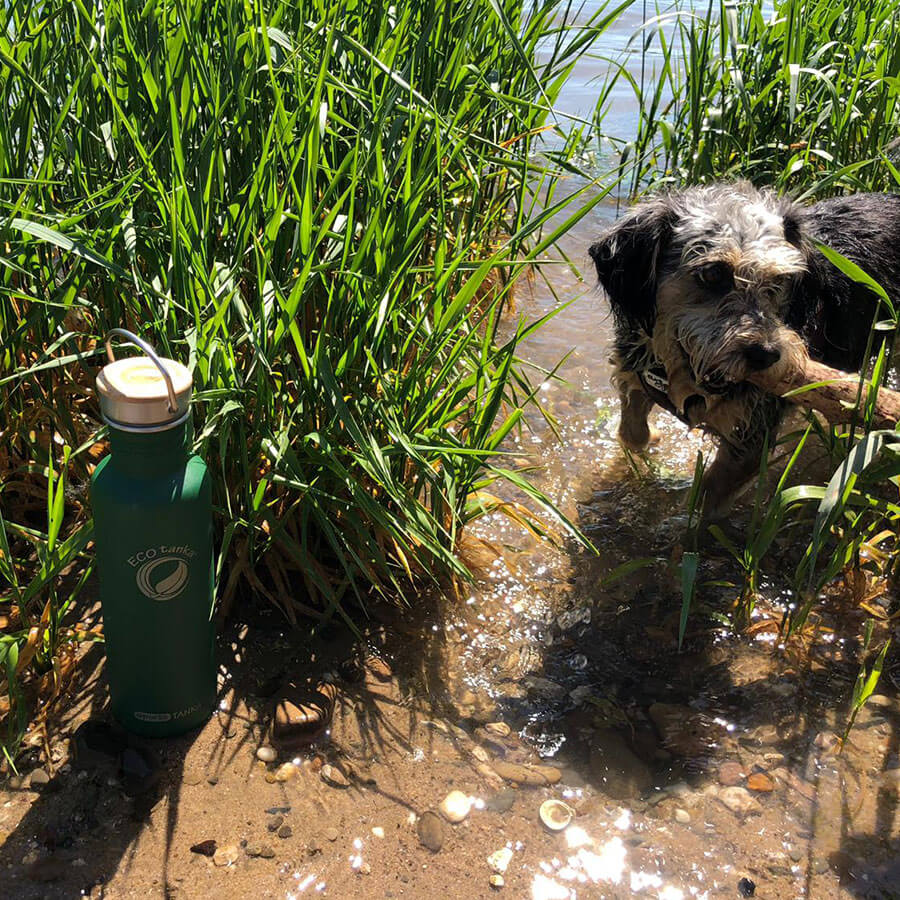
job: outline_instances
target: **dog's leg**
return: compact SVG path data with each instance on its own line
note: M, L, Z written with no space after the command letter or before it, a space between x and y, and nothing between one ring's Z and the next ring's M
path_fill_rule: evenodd
M649 425L648 416L654 405L653 400L648 396L635 373L621 372L617 378L621 404L621 415L618 433L619 441L628 449L635 452L640 452L659 439L659 433Z
M735 501L748 486L758 472L764 447L773 448L783 413L784 402L777 398L765 395L758 395L746 418L733 428L729 440L722 439L714 460L704 474L702 487L704 520L711 521L727 517ZM729 402L720 400L714 408L720 424L724 425L727 420ZM729 433L723 429L721 433Z

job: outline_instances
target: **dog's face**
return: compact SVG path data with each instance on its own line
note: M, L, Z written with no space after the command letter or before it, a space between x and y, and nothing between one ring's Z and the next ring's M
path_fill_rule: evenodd
M656 356L667 357L659 348L677 346L684 354L698 384L713 392L745 379L748 373L770 367L792 351L792 333L783 325L792 290L806 270L806 251L798 217L788 202L743 183L686 189L642 204L620 220L591 250L600 280L608 294L618 322L648 340Z

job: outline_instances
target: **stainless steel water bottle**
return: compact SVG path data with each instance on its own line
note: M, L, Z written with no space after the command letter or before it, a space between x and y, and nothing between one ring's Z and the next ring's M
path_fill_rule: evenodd
M96 468L90 485L112 713L130 731L149 736L167 736L188 730L207 720L215 704L216 676L214 657L212 516L210 478L204 461L191 452L190 403L193 379L189 370L176 361L159 357L147 343L124 329L112 329L106 341L108 361L95 380L103 418L109 427L110 453ZM142 349L146 355L115 360L109 340L116 334Z

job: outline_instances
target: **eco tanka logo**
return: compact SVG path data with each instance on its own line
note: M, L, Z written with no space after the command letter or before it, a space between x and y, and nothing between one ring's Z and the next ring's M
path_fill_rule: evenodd
M186 586L189 578L188 562L197 554L188 546L173 546L163 545L138 552L128 559L129 565L135 569L135 579L138 588L144 596L155 601L165 601L174 599L182 593Z

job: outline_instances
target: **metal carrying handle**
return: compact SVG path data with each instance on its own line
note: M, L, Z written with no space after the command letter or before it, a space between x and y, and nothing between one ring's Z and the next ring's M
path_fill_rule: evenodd
M173 414L178 411L172 379L162 362L151 345L130 331L120 328L112 328L107 334L105 341L106 353L110 363L115 362L115 359L111 344L111 336L119 335L140 349L147 355L160 371L166 384L169 402L168 411Z

